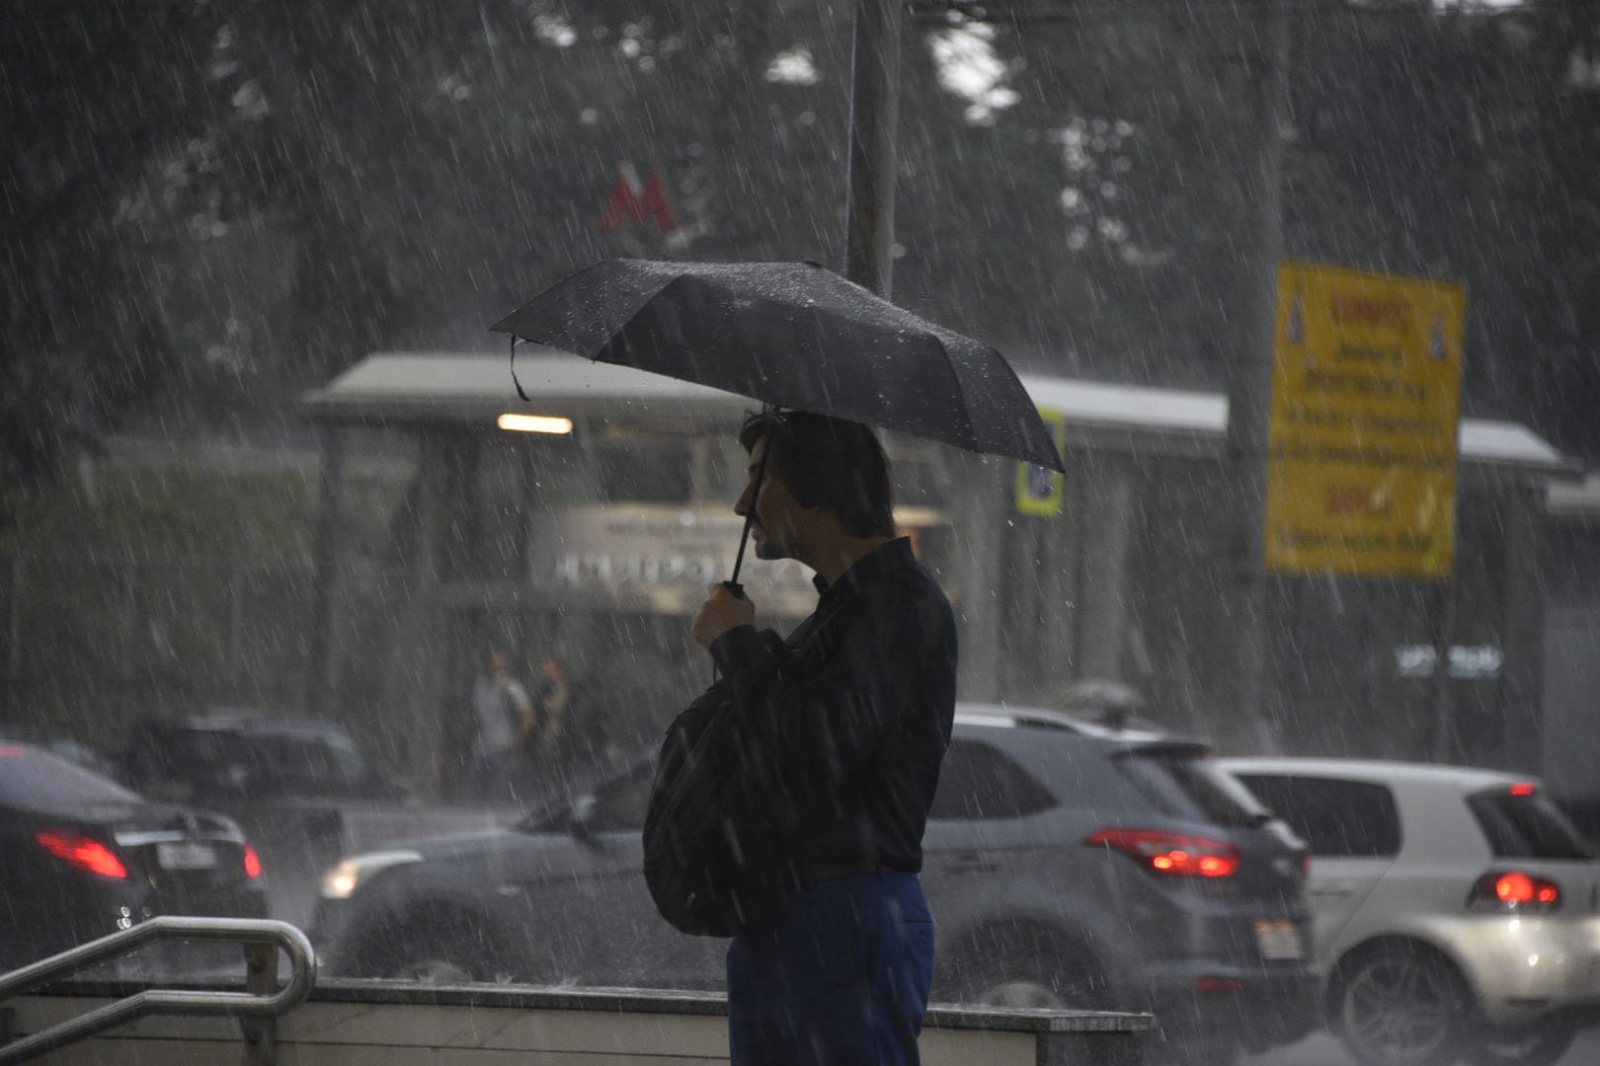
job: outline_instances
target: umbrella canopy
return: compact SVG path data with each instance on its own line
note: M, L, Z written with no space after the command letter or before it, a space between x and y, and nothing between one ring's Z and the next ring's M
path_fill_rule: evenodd
M1012 457L1057 470L1064 469L1049 432L1012 369L996 349L917 317L826 269L811 263L689 263L611 258L571 274L490 328L518 338L728 391L781 407L827 415L942 442L976 452Z

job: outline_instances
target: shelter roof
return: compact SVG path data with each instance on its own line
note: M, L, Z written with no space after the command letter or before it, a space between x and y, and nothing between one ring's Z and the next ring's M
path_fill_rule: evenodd
M591 361L536 345L519 347L515 371L530 402L518 399L505 355L389 352L372 353L326 385L303 396L303 410L315 421L358 424L455 423L492 419L505 412L559 415L577 418L699 417L719 422L736 420L754 401L734 394L628 368ZM1068 446L1209 457L1219 457L1228 419L1228 399L1220 393L1101 382L1024 373L1019 378L1037 405L1062 412L1068 428ZM1461 421L1459 447L1463 462L1557 474L1572 474L1573 464L1554 447L1520 423L1467 418Z

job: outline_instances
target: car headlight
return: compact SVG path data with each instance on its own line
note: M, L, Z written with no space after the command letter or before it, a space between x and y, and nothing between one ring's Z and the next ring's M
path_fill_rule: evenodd
M391 867L422 861L422 856L415 851L403 850L395 850L363 854L342 860L322 876L321 895L324 899L348 899L362 883Z

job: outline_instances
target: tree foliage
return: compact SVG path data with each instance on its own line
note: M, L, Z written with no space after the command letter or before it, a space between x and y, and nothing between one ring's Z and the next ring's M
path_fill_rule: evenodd
M159 266L143 261L117 214L129 186L150 160L195 136L211 103L203 61L208 36L216 27L196 4L171 0L137 4L116 2L40 6L13 0L5 4L3 41L5 107L0 109L0 132L8 148L0 167L6 209L0 245L5 329L0 332L0 468L8 485L47 473L64 441L91 439L111 416L162 383L174 355L167 338Z
M633 0L274 4L229 0L82 0L42 5L7 4L7 195L3 461L14 478L44 473L63 446L133 417L181 426L290 421L293 397L376 347L482 348L487 323L565 271L606 254L841 259L852 5L811 0ZM1245 204L1238 179L1250 133L1246 70L1261 26L1257 7L1141 0L1042 22L921 16L906 31L896 298L1001 345L1023 366L1091 377L1222 388L1229 368L1224 329ZM1595 11L1546 0L1511 14L1409 5L1296 4L1286 192L1289 254L1355 266L1462 279L1472 290L1467 409L1531 421L1567 447L1600 458L1600 437L1580 398L1596 394L1596 150ZM605 197L622 162L664 174L682 228L672 235L600 232Z

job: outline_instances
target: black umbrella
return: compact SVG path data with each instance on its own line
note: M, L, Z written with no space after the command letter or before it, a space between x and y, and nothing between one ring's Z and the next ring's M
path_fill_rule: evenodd
M947 443L967 450L1016 458L1062 471L1050 433L1014 373L996 349L918 317L813 263L722 264L610 259L569 275L490 329L602 361L650 371L743 395L778 406L828 415Z
M633 367L739 394L779 407L823 414L938 441L976 452L1012 457L1057 470L1064 469L1047 428L1013 371L996 349L921 319L826 269L811 263L690 263L612 258L575 272L490 328L518 339L541 343L600 361Z

